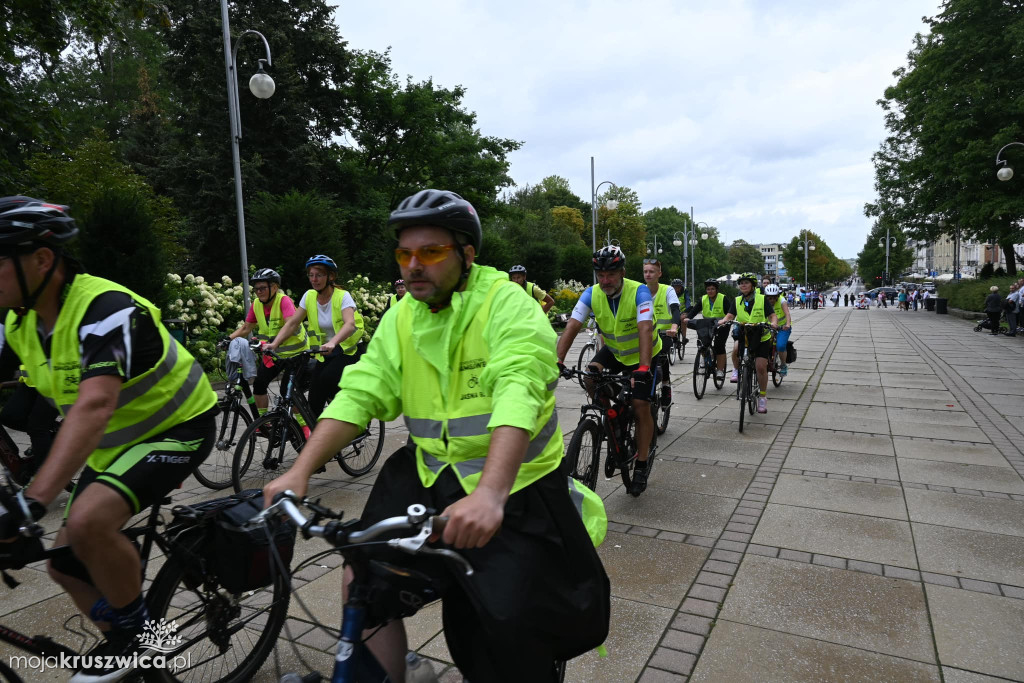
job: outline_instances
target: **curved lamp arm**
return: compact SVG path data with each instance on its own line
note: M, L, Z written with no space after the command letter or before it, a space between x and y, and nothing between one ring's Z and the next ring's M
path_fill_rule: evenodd
M1007 164L1007 162L1005 159L1001 159L1001 156L1006 149L1010 147L1017 146L1024 146L1024 143L1018 142L1011 142L1004 146L997 152L996 159L996 166L1003 166Z
M234 126L233 133L237 139L241 139L242 135L242 131L240 119L240 108L237 77L237 53L240 40L245 36L249 34L254 34L260 37L264 44L266 52L266 60L260 60L262 70L262 62L265 61L268 66L272 66L272 60L271 53L268 41L262 33L258 31L249 29L243 32L235 39L231 54L232 88L231 88L235 114L233 122Z

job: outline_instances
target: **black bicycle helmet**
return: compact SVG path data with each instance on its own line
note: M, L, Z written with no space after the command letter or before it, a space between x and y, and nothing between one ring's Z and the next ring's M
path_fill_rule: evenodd
M280 285L281 283L281 277L278 272L269 268L257 269L250 278L250 284L261 281L271 282Z
M336 273L338 269L336 262L328 256L322 254L318 254L308 259L305 265L305 269L308 270L311 266L316 265L323 266Z
M521 265L514 265L508 270L509 274L518 274L520 273L524 275L527 273L527 269Z
M720 282L715 279L707 279L704 283L704 287L713 286L720 289Z
M474 248L477 256L480 254L482 242L482 230L477 212L470 203L454 192L431 189L425 189L403 200L389 216L388 225L392 227L396 236L405 228L416 226L432 226L444 228L465 236Z
M0 197L0 247L9 247L36 244L54 247L58 247L73 241L79 232L74 220L66 212L69 207L23 196Z
M625 255L621 248L615 245L609 245L601 248L593 254L593 265L595 271L603 271L624 270L626 259Z
M683 280L679 278L676 278L671 281L671 286L684 286L684 284Z

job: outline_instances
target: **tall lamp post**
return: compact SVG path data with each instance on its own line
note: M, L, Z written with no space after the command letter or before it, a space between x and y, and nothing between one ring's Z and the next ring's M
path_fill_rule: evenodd
M954 248L953 259L954 281L959 282L961 278L960 239L960 228L958 224L954 233ZM937 223L938 227L942 229L949 227L949 223L944 218L940 218ZM1012 175L1012 169L1008 169Z
M879 247L885 247L886 259L885 274L883 280L883 285L888 286L890 275L890 247L895 248L897 241L895 237L890 237L890 230L888 226L885 240L879 240Z
M244 303L244 310L248 310L249 302L248 264L245 234L239 143L242 136L236 61L239 40L248 34L255 34L263 41L266 51L266 60L260 58L258 71L250 78L249 85L251 92L260 99L266 99L272 96L276 88L274 81L264 70L264 64L271 67L272 63L269 44L263 34L254 30L246 30L237 39L233 48L231 41L227 0L221 0L222 23L232 150L238 234L242 272L242 280Z
M702 225L706 228L708 228L707 224L699 223L689 228L677 232L673 234L673 245L677 247L683 246L684 284L684 289L686 285L685 280L689 280L691 295L691 302L695 298L695 247L698 243L697 236L697 227ZM694 258L690 260L690 265L688 270L688 250L694 251ZM701 234L701 238L705 240L709 238L709 234L705 232Z
M653 237L653 243L646 243L646 253L650 255L653 258L657 258L657 256L663 253L663 248L658 246L658 239L656 233Z
M1001 181L1008 181L1013 178L1014 173L1013 168L1009 166L1007 161L1001 158L1004 151L1008 148L1014 146L1024 146L1024 143L1018 142L1011 142L1000 149L997 153L996 160L996 164L998 168L997 173L997 178Z
M804 236L804 239L798 241L798 246L804 250L805 270L804 289L806 292L809 285L808 280L808 251L815 251L815 243L809 240L807 236L807 230L802 230L800 234Z

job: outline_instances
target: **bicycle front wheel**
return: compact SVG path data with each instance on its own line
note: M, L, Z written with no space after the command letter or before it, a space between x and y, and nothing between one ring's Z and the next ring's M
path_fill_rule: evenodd
M747 367L747 381L748 385L747 396L747 405L749 414L753 415L756 408L756 402L758 394L758 387L759 387L755 370L753 364L752 364Z
M679 361L681 362L684 361L685 349L685 345L682 343L678 343L676 349Z
M674 347L667 350L668 359L670 365L675 365L677 353L674 353L675 349ZM672 344L674 345L675 343L673 340Z
M366 474L374 467L383 449L385 428L383 421L378 420L375 424L371 421L366 430L336 456L336 460L344 471L351 476L356 477Z
M270 412L253 421L239 439L232 465L232 482L235 492L250 489L262 489L270 481L284 473L296 459L305 441L302 431L294 419L279 412Z
M664 434L667 428L671 409L671 403L663 405L659 403L656 408L652 402L652 411L656 428L656 432L655 436Z
M693 390L695 396L698 400L702 399L706 389L707 379L706 371L707 372L705 356L702 352L698 352L694 359L692 378Z
M214 490L220 490L232 486L232 466L235 450L241 437L253 419L248 409L236 399L223 408L217 430L217 439L209 455L194 473L197 480L205 486Z
M749 392L749 385L746 380L746 367L741 365L740 373L741 371L740 380L737 386L737 390L739 401L739 432L743 432L746 410L747 396Z
M596 490L597 478L600 465L599 460L602 438L600 427L592 418L585 418L578 424L566 449L565 458L570 464L572 477L592 490Z
M778 351L774 352L771 361L771 376L774 387L779 387L783 380L783 378L779 371Z
M144 679L161 683L240 683L251 681L272 650L287 616L290 594L288 577L277 572L271 585L256 591L233 595L207 581L199 559L204 549L204 537L196 532L191 539L174 547L146 595L148 609L153 623L176 624L175 636L181 638L180 644L166 656L169 667L144 669Z
M576 366L577 372L583 372L587 371L588 366L595 354L595 345L593 342L589 342L581 349ZM584 390L586 389L585 380L581 375L578 379L580 385Z

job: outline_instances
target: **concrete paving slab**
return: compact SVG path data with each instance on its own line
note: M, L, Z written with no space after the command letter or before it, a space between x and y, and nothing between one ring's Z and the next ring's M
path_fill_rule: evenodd
M926 663L936 663L924 594L920 583L764 557L748 555L743 561L720 614L720 620L727 620Z
M812 402L801 425L802 427L869 432L888 432L888 421L885 408L880 406L871 406L856 404L841 404Z
M902 491L899 487L816 477L783 474L779 476L769 501L776 504L812 508L902 520L908 520Z
M827 371L850 372L860 372L875 373L879 370L876 363L863 360L840 360L838 361L833 358L826 367Z
M45 572L26 568L9 572L20 584L13 590L4 588L3 599L0 603L0 616L5 616L21 610L26 607L49 600L56 596L63 595L63 591Z
M567 666L566 681L609 683L636 680L650 657L673 615L673 610L614 597L611 601L611 632L605 644L610 656L601 658L593 650L570 661Z
M822 377L821 383L826 384L836 384L846 386L882 386L878 375L873 373L857 372L845 372L826 370Z
M984 431L976 427L944 424L930 424L915 422L892 421L889 425L889 431L894 436L904 436L943 439L954 441L973 443L990 443L990 439Z
M699 424L688 432L687 436L711 438L716 439L726 439L741 442L745 444L758 443L771 443L776 437L779 431L779 427L773 425L757 424L757 414L750 416L750 421L746 422L742 433L727 430L723 431L723 425L718 423L703 423Z
M882 361L878 362L879 372L883 374L934 374L930 365L914 356L908 356L907 358L897 361Z
M1008 463L1003 455L991 444L955 442L954 441L903 437L893 437L893 443L897 458L906 458L998 467L1007 467Z
M888 407L886 411L890 422L911 422L929 425L951 425L977 427L975 421L968 416L966 412L960 411L920 409L916 408Z
M655 469L650 480L647 492L638 498L622 493L605 498L606 513L610 521L688 534L716 537L721 533L734 509L737 501L719 496L712 496L690 493L657 486L659 470Z
M735 499L740 498L754 476L753 470L667 461L658 463L654 472L656 476L649 481L651 486L667 487L676 490L723 496Z
M898 476L896 461L893 457L817 449L792 447L783 467L789 469L805 470L854 476L897 480Z
M447 646L445 635L442 633L433 638L418 650L420 655L448 664L452 664L452 658Z
M798 432L793 445L800 447L868 454L894 456L894 452L891 437L885 435L857 433L845 431L820 430L811 428L801 428Z
M794 401L788 401L776 399L771 389L769 392L768 413L751 415L747 412L744 417L745 421L744 429L747 429L746 424L753 424L782 425L788 419L790 410ZM712 420L725 420L738 423L739 417L739 405L735 402L723 404L719 406L706 417Z
M926 586L935 634L935 640L941 664L973 672L1021 681L1024 670L1024 650L1021 646L1020 634L1024 632L1024 601L933 585Z
M965 495L945 492L908 488L904 492L911 521L978 531L1024 537L1024 501Z
M1024 538L927 524L913 523L914 537L921 570L936 573L1019 586L1024 586Z
M1001 683L1007 679L993 677L950 667L945 666L941 667L944 683Z
M977 490L1017 494L1024 494L1024 482L1014 470L1008 467L996 467L932 461L904 458L897 458L901 477L903 481Z
M436 601L422 609L413 616L404 620L406 630L409 650L418 650L443 631L442 616L442 605L440 601Z
M917 568L910 525L902 521L809 508L769 504L762 515L751 542L756 544L774 546L788 549L910 568Z
M659 455L688 457L748 464L759 464L770 447L770 443L748 443L721 438L699 437L688 434L677 440L664 449L659 448ZM726 430L731 435L732 431Z
M849 404L884 405L884 395L881 387L873 386L845 386L833 384L820 384L812 397L815 402L832 402Z
M846 683L875 683L879 681L899 681L905 683L938 683L940 676L936 666L775 631L719 619L690 679L691 682L763 683L767 682L816 683L823 681L842 681Z
M281 673L289 672L304 675L310 672L307 667L311 667L325 676L329 677L333 669L334 661L334 654L303 645L286 644L280 640L277 649ZM272 654L268 661L257 674L250 679L254 683L276 683L280 680L279 675L274 669Z
M679 607L689 587L699 572L704 561L710 553L710 549L672 541L610 531L598 551L611 582L613 596L637 602L675 609ZM637 567L644 567L643 575L638 575Z
M988 395L993 394L1015 396L1024 396L1024 384L1018 380L998 379L977 379L970 382L975 391L983 395Z
M944 389L945 385L937 376L929 375L893 374L880 374L880 382L883 387L893 387L923 389Z

